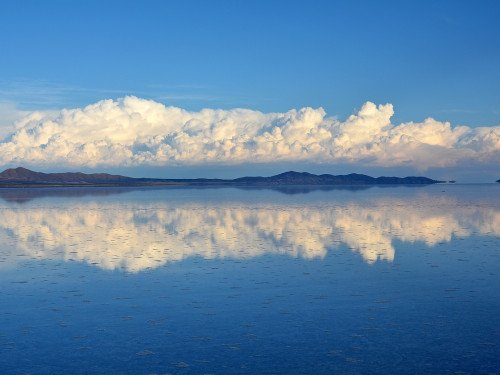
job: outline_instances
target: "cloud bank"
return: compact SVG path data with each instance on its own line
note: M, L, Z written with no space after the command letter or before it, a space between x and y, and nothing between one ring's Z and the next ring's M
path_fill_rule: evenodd
M93 167L100 166L163 166L287 162L297 161L316 163L353 163L377 166L408 166L422 169L453 166L462 162L493 163L500 159L500 126L472 128L464 126L455 126L429 118L422 122L390 123L394 112L392 104L378 105L367 101L357 112L343 121L328 116L322 108L293 109L283 113L267 113L246 109L219 110L209 109L194 112L131 96L116 100L103 100L83 108L64 109L56 113L32 112L17 122L15 131L0 141L0 164L60 165Z

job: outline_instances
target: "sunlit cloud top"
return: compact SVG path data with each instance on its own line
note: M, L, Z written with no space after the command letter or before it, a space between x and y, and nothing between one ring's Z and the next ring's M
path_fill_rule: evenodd
M229 110L207 109L195 112L132 96L116 100L103 100L83 108L65 109L58 111L30 113L16 123L16 130L0 141L0 164L58 165L94 167L99 166L173 166L215 164L266 163L296 161L319 163L354 163L377 166L409 166L424 170L431 167L446 167L472 160L477 163L491 163L498 159L500 152L500 126L472 128L465 126L456 126L429 118L422 122L391 123L394 112L392 104L377 105L368 101L356 112L343 121L330 116L321 108L308 108L294 109L281 113L266 113L249 109L235 109Z

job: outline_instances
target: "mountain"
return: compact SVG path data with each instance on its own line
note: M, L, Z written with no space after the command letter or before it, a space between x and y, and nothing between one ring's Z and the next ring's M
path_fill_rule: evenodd
M406 177L402 178L396 177L378 177L376 178L361 174L354 173L346 175L332 175L328 174L316 175L310 173L289 171L284 173L269 177L244 177L233 180L235 184L252 184L259 185L263 184L276 185L368 185L391 184L429 184L438 183L444 181L438 181L425 177Z
M431 184L443 182L424 177L380 177L376 178L361 174L335 175L326 174L318 175L305 172L297 172L291 171L268 177L242 177L231 180L217 179L169 179L135 178L118 175L113 175L104 173L88 174L78 172L56 173L41 173L20 167L12 169L8 169L0 173L0 186L7 186L153 186L163 185L216 186L301 186L315 185L320 186L347 185L380 185L397 184L402 185Z
M19 184L75 184L79 185L100 184L117 184L133 182L136 179L118 175L114 175L102 173L92 174L87 174L78 172L56 173L44 173L32 171L25 168L20 167L13 169L8 169L0 173L0 183Z

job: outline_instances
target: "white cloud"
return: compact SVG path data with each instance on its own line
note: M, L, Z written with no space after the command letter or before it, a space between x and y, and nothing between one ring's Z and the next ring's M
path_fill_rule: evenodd
M452 127L448 122L440 122L430 118L421 123L392 124L393 108L391 104L377 105L370 102L365 103L358 112L343 121L327 116L323 109L304 108L283 113L267 113L246 109L220 110L208 109L192 112L176 107L167 107L155 101L130 96L117 100L104 100L83 108L64 109L56 113L32 112L17 122L15 131L0 144L0 164L24 163L34 165L103 166L134 166L141 165L164 166L213 164L264 163L280 161L301 161L319 163L358 163L381 166L411 166L421 169L450 166L466 161L490 163L500 159L500 126L476 128L462 126Z
M11 133L15 131L15 122L19 120L28 114L28 112L19 109L14 103L5 101L0 101L0 140L4 137Z

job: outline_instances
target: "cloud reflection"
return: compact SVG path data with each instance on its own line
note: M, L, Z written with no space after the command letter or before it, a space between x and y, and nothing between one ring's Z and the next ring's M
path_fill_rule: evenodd
M424 195L410 201L387 197L365 201L315 203L311 205L229 203L121 202L75 202L52 207L5 207L0 210L0 240L3 245L0 251L0 265L11 264L25 258L81 261L109 270L119 269L135 272L196 256L206 259L247 259L270 253L310 259L325 257L329 251L344 245L359 254L367 263L395 260L395 240L412 243L421 242L429 246L451 241L453 237L465 237L475 234L500 236L500 211L488 205L459 205L453 197L438 198Z

